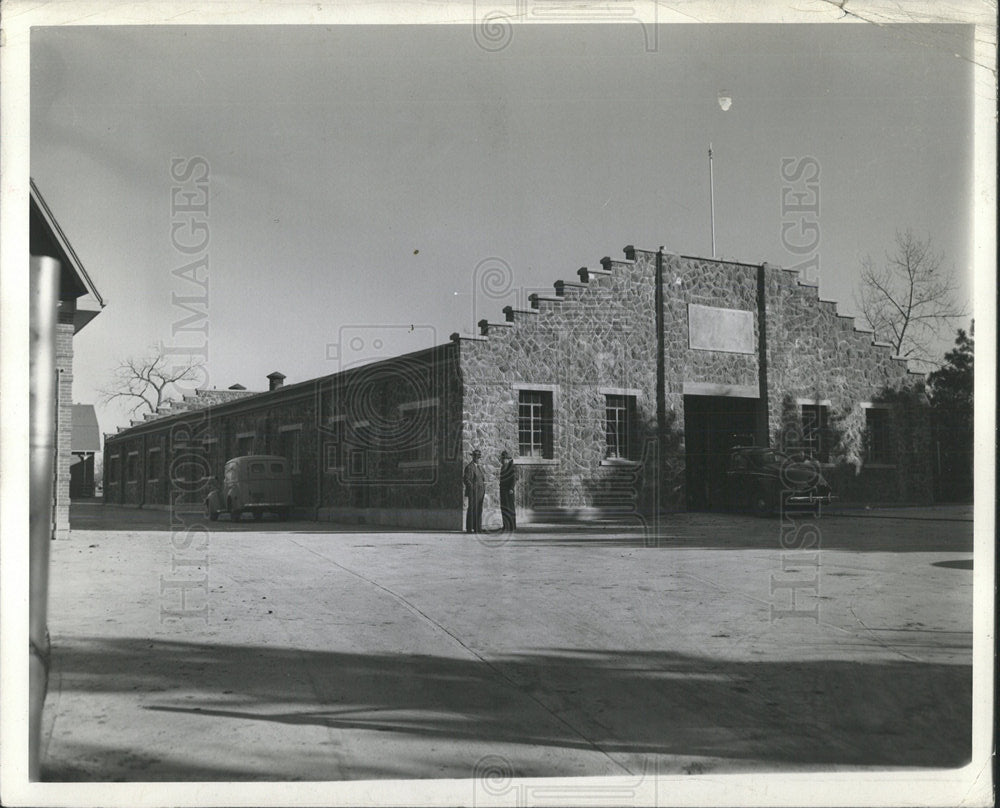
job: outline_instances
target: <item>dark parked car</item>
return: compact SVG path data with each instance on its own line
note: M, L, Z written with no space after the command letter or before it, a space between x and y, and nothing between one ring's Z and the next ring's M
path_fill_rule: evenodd
M818 463L808 458L796 458L779 451L760 447L735 447L731 452L726 479L729 502L736 509L766 516L781 510L805 508L818 514L821 505L837 501L827 482L822 476Z

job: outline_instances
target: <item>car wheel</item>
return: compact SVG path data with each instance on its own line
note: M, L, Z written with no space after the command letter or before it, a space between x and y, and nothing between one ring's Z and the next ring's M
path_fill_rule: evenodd
M240 521L241 513L241 509L234 506L230 499L227 504L228 504L228 509L230 514L230 518L232 522Z
M749 490L745 487L741 487L734 498L735 510L740 513L746 513L752 511L753 500Z
M752 508L753 512L756 516L763 517L770 516L774 509L774 499L772 493L768 488L762 486L757 488L753 495L752 502Z

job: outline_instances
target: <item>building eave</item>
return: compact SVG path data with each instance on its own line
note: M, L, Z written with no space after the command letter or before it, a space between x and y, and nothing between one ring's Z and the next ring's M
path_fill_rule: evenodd
M80 297L89 296L96 302L99 308L95 311L95 316L106 304L65 234L62 230L32 178L30 182L30 199L37 209L62 255L57 257L65 260L85 291Z

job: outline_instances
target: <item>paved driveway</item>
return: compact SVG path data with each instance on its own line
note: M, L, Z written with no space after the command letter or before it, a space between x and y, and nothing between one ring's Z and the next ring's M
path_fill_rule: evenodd
M723 772L859 766L957 766L968 758L971 715L971 526L960 509L877 519L851 514L804 522L783 536L778 520L683 513L666 521L656 538L637 531L534 528L505 542L453 533L344 530L307 522L215 524L204 534L190 515L171 531L168 516L75 508L71 539L53 544L50 619L54 663L45 716L44 778L96 780L466 778L488 769L521 776Z

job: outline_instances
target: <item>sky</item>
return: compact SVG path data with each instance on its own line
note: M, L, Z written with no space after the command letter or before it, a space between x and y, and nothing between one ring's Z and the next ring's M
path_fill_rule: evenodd
M278 370L293 384L351 364L446 342L452 332L473 333L478 318L502 319L501 308L622 250L625 245L711 256L708 145L712 143L717 253L722 258L787 266L817 258L821 297L839 301L841 313L858 314L852 298L862 257L882 258L901 228L931 240L960 278L961 297L971 298L973 148L972 27L752 25L647 26L620 24L519 26L506 48L482 49L470 26L107 27L33 28L31 43L31 174L108 305L75 339L74 401L93 404L118 360L156 345L207 347L206 386L267 389L266 374ZM207 165L208 213L171 212L171 195L194 190L174 177L196 157ZM805 190L787 175L802 165L816 166L819 213L782 211L782 195ZM97 406L103 432L128 422L120 406ZM208 234L205 250L186 256L172 244L171 234L189 244ZM176 271L207 256L196 285ZM787 242L808 243L816 232L819 242L806 255L790 252ZM733 97L728 112L717 101L721 90Z

